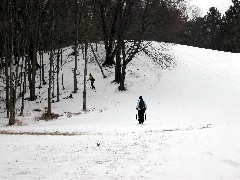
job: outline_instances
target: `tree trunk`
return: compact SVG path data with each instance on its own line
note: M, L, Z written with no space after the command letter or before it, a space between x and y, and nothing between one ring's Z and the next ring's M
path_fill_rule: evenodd
M60 100L59 97L60 93L59 84L59 70L60 56L60 49L58 46L57 60L57 102L61 101Z
M125 85L125 78L126 70L126 66L123 62L122 68L121 79L119 89L121 91L125 91L126 90Z
M24 72L24 86L23 93L26 94L27 80L27 58L25 55L25 59Z
M39 51L40 59L40 67L39 72L40 70L39 79L39 89L42 88L42 70L41 65L43 64L42 61L42 53L43 52Z
M52 98L56 97L55 96L55 72L52 68ZM54 66L54 65L53 64L53 66Z
M77 93L78 88L77 87L77 74L76 72L78 68L77 69L78 53L78 38L79 30L78 32L79 25L78 10L78 0L75 0L76 10L75 14L76 18L75 20L76 36L74 49L75 59L74 75L74 88L73 92L76 93Z
M5 9L4 16L4 22L5 28L4 28L5 30L4 35L5 33L4 40L4 48L5 64L5 70L6 86L6 106L7 114L7 118L9 118L9 75L8 66L10 61L9 60L9 30L8 28L9 24L7 20L8 18L7 14L8 16L9 14L9 5L7 1L8 0L4 0L4 11Z
M3 65L3 57L4 56L0 57L0 73L2 73Z
M64 84L64 73L62 67L63 69L62 65L63 67L63 60L62 53L62 49L61 52L61 63L62 77L62 85L63 91L65 89Z
M47 113L47 117L50 117L51 115L51 98L52 100L51 95L52 81L52 68L53 58L54 54L53 56L53 50L50 55L50 65L49 76L49 80L48 95L48 106Z
M77 69L78 54L78 44L79 32L78 28L79 30L79 19L78 6L79 2L78 4L78 0L75 0L76 6L76 12L75 16L76 16L75 22L76 34L75 45L74 49L75 53L75 68L77 71L78 67Z
M93 48L92 44L90 44L91 49L94 56L94 58L96 61L100 69L104 79L105 78L106 78L105 74L104 73L101 65L98 60L97 56Z
M119 84L121 80L121 56L120 58L121 54L121 46L120 41L118 41L117 46L116 58L115 73L115 82Z
M10 55L5 54L5 71L6 85L6 106L7 114L7 118L9 118L9 77L8 66L9 60L8 56Z
M15 100L14 89L14 85L13 83L14 73L12 72L13 56L14 58L13 53L13 35L14 31L13 18L13 8L11 5L10 16L10 40L9 44L10 46L10 51L9 55L10 55L9 59L10 65L10 73L9 71L10 77L10 101L9 105L10 104L9 110L10 112L9 123L10 127L12 125L14 125L15 121ZM12 6L11 2L10 3Z
M24 97L25 95L23 91L24 91L24 84L23 82L22 87L23 85L22 90L23 88L22 93L22 102L20 115L23 116L24 106Z
M14 100L14 90L13 79L13 75L14 77L13 73L9 72L11 73L10 78L10 108L9 106L10 111L9 126L14 125L15 121L15 112L14 103L15 105Z
M51 94L52 78L52 68L53 64L54 52L54 0L52 0L52 15L51 30L51 46L50 61L49 79L48 97L48 102L47 113L47 117L51 117L52 113L51 108Z
M103 62L103 66L110 66L115 64L114 60L115 54L114 48L116 29L118 16L119 14L119 5L120 1L117 2L117 4L112 22L108 22L111 24L110 31L107 27L107 19L104 4L100 1L99 0L99 5L100 9L102 26L103 30L103 36L105 48L106 54L106 59L104 63Z
M73 93L77 93L77 80L76 76L77 76L76 72L76 68L74 68L74 73L73 71L74 75L73 78L74 76L74 88Z
M35 91L36 77L36 71L37 55L37 51L35 41L34 43L32 52L33 54L33 56L31 60L31 69L29 73L30 73L29 76L31 76L29 83L30 83L30 99L31 101L35 101L36 97Z
M86 97L87 93L86 88L86 83L87 69L87 61L88 63L87 54L88 45L86 43L85 45L85 49L84 58L85 62L84 71L84 84L83 99L83 110L86 111L87 109L87 101Z
M37 9L35 22L36 22L34 27L33 28L33 35L32 40L30 44L31 49L32 47L32 52L31 63L32 67L31 72L31 78L30 95L30 99L31 101L35 101L36 99L36 72L37 60L38 42L39 24L39 18L40 8L40 4L39 0L37 0Z
M9 31L10 35L9 38L9 56L10 70L9 75L10 73L10 98L9 109L10 113L9 122L9 126L14 125L15 119L15 99L14 86L13 82L14 74L12 71L12 67L13 55L13 37L14 32L13 17L13 6L10 1L9 7L10 5L10 14Z

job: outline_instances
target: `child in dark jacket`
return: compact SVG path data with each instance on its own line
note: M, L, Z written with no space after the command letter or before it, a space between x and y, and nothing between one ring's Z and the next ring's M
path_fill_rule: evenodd
M89 81L90 79L91 83L91 88L94 89L95 89L94 82L95 80L91 73L90 72L89 77L87 81Z

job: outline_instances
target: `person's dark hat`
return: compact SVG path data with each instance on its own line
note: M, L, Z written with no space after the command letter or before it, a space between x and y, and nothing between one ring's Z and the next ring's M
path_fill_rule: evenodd
M142 96L140 96L139 99L142 99Z

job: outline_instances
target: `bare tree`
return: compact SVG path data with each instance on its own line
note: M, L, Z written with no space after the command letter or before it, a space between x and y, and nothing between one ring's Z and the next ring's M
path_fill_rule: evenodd
M83 98L83 110L86 111L87 109L87 101L86 94L87 96L86 86L87 80L86 82L87 70L88 56L87 52L88 48L87 42L84 46L84 83Z
M63 66L63 59L62 55L63 51L61 49L61 66L62 76L61 80L62 78L62 85L63 91L65 89L64 84L64 79Z
M60 97L59 99L60 94L59 81L59 77L60 63L60 49L58 46L57 59L57 65L56 69L57 73L57 102L60 101Z
M5 70L6 86L6 104L7 116L9 119L9 74L8 70L9 64L10 63L9 60L9 29L8 30L9 25L8 21L7 21L9 13L8 14L9 10L9 4L7 0L4 0L4 11L5 9L4 16L4 23L5 27L4 28L5 30L4 35L5 33L4 40L4 48L5 64Z
M144 32L145 21L143 20L141 27L141 31L136 40L130 40L132 41L127 40L127 33L128 31L133 18L134 7L138 1L132 0L118 0L118 6L119 10L117 34L117 53L116 62L117 60L115 71L115 81L119 83L120 80L120 83L119 90L122 91L126 89L124 84L125 82L126 66L127 68L128 63L132 61L132 60L139 51L141 51L141 45ZM122 61L121 63L121 58L120 56L122 53ZM147 7L148 3L145 8L147 8L149 7Z
M103 65L111 65L115 64L114 59L114 58L116 54L116 50L114 47L115 42L116 38L117 23L119 14L119 8L121 5L121 1L117 1L117 3L115 3L110 0L106 1L102 0L99 1L99 6L100 14L102 25L103 38L104 42L106 55L106 59Z
M94 58L98 65L100 69L103 76L103 78L107 78L106 77L104 73L103 69L99 61L97 56L91 43L90 44L90 45L92 52L94 56Z
M54 0L52 0L52 15L51 30L51 46L50 61L49 77L48 97L48 104L47 113L47 117L51 117L52 113L51 108L51 96L52 80L52 70L53 66L54 52Z
M31 70L29 76L32 76L29 78L30 96L30 100L33 101L36 99L36 91L35 93L36 85L36 67L38 63L37 62L38 41L39 25L40 4L40 0L37 0L35 4L35 2L33 2L32 14L31 12L32 17L30 17L31 21L31 33L29 54L31 62ZM34 6L35 5L37 6Z
M6 25L7 29L6 33L7 37L6 56L6 64L7 62L6 69L7 73L6 75L10 77L8 77L10 82L7 83L9 83L9 87L7 84L7 88L9 88L9 93L7 99L9 100L8 105L8 109L10 114L9 121L9 126L14 125L15 121L15 101L16 97L15 92L16 94L14 83L15 79L15 75L13 71L12 72L13 56L13 51L14 45L13 47L14 31L14 26L13 17L14 13L13 8L13 2L11 1L8 2L4 2L6 3L6 13L8 13L9 17L8 15L9 20L7 24ZM9 75L8 72L8 67L9 69Z
M75 39L74 54L75 60L74 75L74 88L73 93L77 93L77 88L78 90L77 83L77 68L78 56L78 52L79 36L79 0L75 0L75 7L76 5L75 15L76 19L75 20L76 38Z

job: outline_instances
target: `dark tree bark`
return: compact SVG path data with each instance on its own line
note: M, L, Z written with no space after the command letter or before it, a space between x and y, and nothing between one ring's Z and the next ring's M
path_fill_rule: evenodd
M35 16L33 15L32 20L33 22L35 22L32 28L32 37L30 41L30 54L29 54L31 62L31 71L30 76L31 76L29 84L30 90L30 99L31 101L35 101L36 99L36 67L38 63L37 64L37 59L38 41L39 26L39 22L40 4L40 0L37 0L36 5L36 13ZM33 20L33 18L34 16L36 18ZM34 11L33 14L34 14L35 13Z
M125 91L126 90L125 85L125 81L126 69L127 63L126 65L126 60L125 47L124 43L121 43L122 45L123 61L122 70L121 74L120 78L121 76L119 90L121 91Z
M51 72L52 76L52 80L51 78L52 82L52 98L55 98L55 75L54 66L53 64L52 74Z
M21 100L22 98L21 110L20 115L23 116L24 108L24 99L25 95L24 90L25 87L23 86L25 86L23 82L22 87L23 85L22 90L22 94L21 98L22 96Z
M79 39L78 41L79 37L79 0L75 0L75 7L76 5L75 15L76 19L75 20L76 36L74 50L75 61L74 74L74 88L73 93L77 93L78 88L77 85L77 74L76 72L78 68L77 69L78 53L78 45L79 41L78 43Z
M24 69L24 86L23 93L26 94L27 88L27 58L25 55L24 60L25 58Z
M62 77L62 85L63 91L65 89L64 84L64 73L62 68L63 66L63 59L62 55L63 53L61 49L61 63Z
M59 68L60 58L60 49L58 46L57 59L57 102L61 101L60 100L59 96L60 96L59 81L59 70L60 66Z
M4 18L5 31L4 34L5 32L4 41L4 48L5 64L5 70L6 86L6 106L7 114L7 118L9 118L9 73L8 69L10 61L9 60L9 34L8 36L9 32L9 24L7 20L8 18L7 14L8 16L9 14L9 4L7 0L4 0L4 11L5 9Z
M94 58L98 65L100 69L104 79L105 78L107 77L105 75L102 67L98 60L97 56L93 48L92 44L90 44L91 49L94 56Z
M76 68L74 68L73 74L74 84L74 88L73 93L77 93L77 80L76 76L77 78Z
M8 39L8 41L7 46L8 44L7 53L7 63L9 63L9 73L10 77L9 92L10 99L9 100L9 107L8 107L10 115L9 120L9 126L14 125L15 121L15 96L16 98L15 92L16 94L14 87L15 87L14 84L15 76L13 72L12 73L13 57L13 49L14 31L13 12L14 14L13 6L13 2L9 1L7 5L7 11L9 15L9 21L7 25L7 30L9 31L6 31Z
M114 48L117 24L117 22L119 14L119 7L121 4L121 2L119 1L117 2L114 15L113 16L112 24L111 22L107 22L107 16L106 16L108 12L106 12L107 10L104 3L101 1L99 1L99 6L101 19L102 25L103 36L105 48L106 55L106 59L104 63L102 64L105 66L110 66L115 64L114 60L115 54L116 56L116 51ZM110 27L108 27L108 24L110 24Z
M125 83L126 70L128 63L132 61L132 60L135 56L141 49L141 45L143 37L144 31L145 22L143 19L141 26L141 31L139 35L136 40L130 42L130 41L125 40L126 38L126 34L129 26L132 21L132 15L135 1L130 0L126 0L122 1L123 0L118 0L118 2L121 2L119 6L119 16L118 21L117 40L118 54L116 58L117 58L118 63L116 67L116 73L115 77L117 78L117 83L120 79L120 83L119 89L120 91L124 91L126 90ZM120 75L120 66L121 64L119 58L120 60L120 53L122 53L122 60L121 73L121 77ZM126 49L126 44L128 43L129 48ZM145 9L146 8L148 8L146 3ZM145 18L144 15L143 18ZM120 76L121 78L119 79Z
M48 102L47 113L47 117L51 117L52 113L51 104L51 96L52 80L52 70L53 66L54 52L54 9L55 11L54 6L54 0L52 0L52 11L51 28L51 45L50 62L49 79L48 96Z
M53 50L50 55L50 65L49 76L49 80L48 95L48 104L47 113L47 117L51 117L52 112L51 111L51 99L52 101L51 95L52 81L52 68L53 58L54 54L53 56Z
M40 62L39 76L39 89L42 88L42 67L43 61L42 63L43 59L43 57L42 59L43 54L41 50L39 50Z
M86 111L87 109L87 101L86 94L87 96L86 85L87 80L86 82L87 71L87 67L88 57L87 59L88 55L87 54L88 46L89 45L85 44L84 53L84 62L85 60L84 69L84 83L83 98L83 110Z
M142 50L141 45L141 41L137 41L127 50L125 50L125 45L124 41L122 44L123 44L122 48L123 62L122 66L121 79L119 89L120 91L124 91L126 90L125 86L125 82L126 70L128 64L130 63L137 53L138 53Z
M10 113L9 123L10 127L12 125L14 125L15 121L15 105L14 96L15 92L13 82L14 74L10 72L11 73L10 78L10 105L9 109Z
M9 42L10 48L10 56L9 60L10 64L10 73L9 71L10 77L10 101L9 105L10 105L9 109L10 113L9 122L9 126L14 125L15 121L15 92L16 94L14 87L14 82L13 82L15 78L14 78L15 76L13 72L12 73L13 55L13 36L14 31L13 16L13 8L11 2L10 3L10 44Z
M22 91L20 89L22 99L22 103L21 107L20 116L23 116L24 106L24 99L25 95L24 91L25 87L24 88L25 84L25 83L21 81ZM24 72L24 74L25 74L25 73ZM22 77L22 76L21 75L21 77Z
M121 80L121 50L122 46L120 41L120 37L117 38L119 39L116 47L117 48L116 51L116 58L115 73L115 79L114 81L119 84Z

